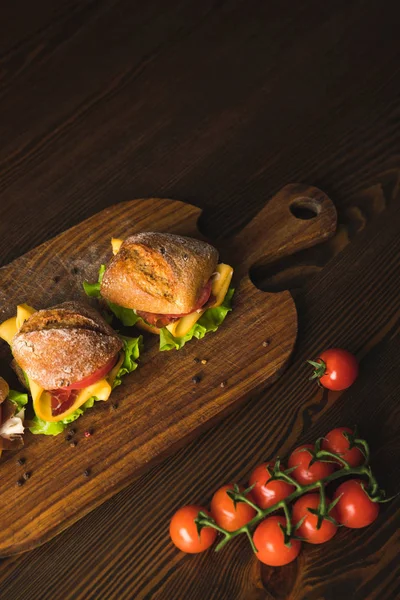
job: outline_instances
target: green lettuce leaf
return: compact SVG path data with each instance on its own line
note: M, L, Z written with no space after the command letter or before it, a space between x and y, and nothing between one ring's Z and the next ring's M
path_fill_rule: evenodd
M228 312L232 310L231 306L231 302L234 292L234 288L229 288L223 302L219 307L207 309L198 321L186 335L181 337L174 337L167 328L162 328L160 334L160 351L166 351L174 349L179 350L189 341L194 337L201 340L208 332L215 332L224 320Z
M138 320L141 320L141 316L140 318L133 309L125 308L111 302L107 301L108 306L118 320L125 326L134 326Z
M123 345L124 359L112 385L113 389L122 384L122 377L134 371L138 366L137 361L143 348L143 337L141 336L134 338L120 335Z
M63 432L66 426L61 422L48 422L43 420L36 416L35 416L30 423L29 430L34 434L57 435Z
M13 390L9 390L8 399L16 406L17 410L17 412L21 411L27 403L28 401L28 394Z
M92 284L86 281L83 282L83 287L86 294L90 297L99 298L100 296L100 285L103 278L106 267L103 263L100 267L99 271L98 280L97 282Z

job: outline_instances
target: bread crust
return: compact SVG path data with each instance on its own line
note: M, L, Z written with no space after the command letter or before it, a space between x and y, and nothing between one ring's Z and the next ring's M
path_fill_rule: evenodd
M107 266L101 285L101 295L107 300L127 308L161 314L184 314L192 311L201 292L215 270L218 260L218 251L208 243L191 238L165 233L144 232L128 237L122 244L120 249Z
M83 379L102 367L116 355L122 347L122 341L114 331L94 309L78 302L67 302L51 308L35 312L23 325L17 334L13 338L11 346L14 357L19 367L24 370L31 379L47 390L70 385Z

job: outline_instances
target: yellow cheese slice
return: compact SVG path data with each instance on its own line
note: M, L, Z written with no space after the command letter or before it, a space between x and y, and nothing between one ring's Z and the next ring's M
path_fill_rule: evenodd
M167 328L174 337L182 337L187 334L190 330L200 318L205 311L206 310L201 310L198 312L191 313L168 325L167 324Z
M34 409L37 416L42 419L49 422L58 422L68 416L83 405L88 399L94 396L99 400L107 401L111 393L111 386L106 379L103 379L81 390L72 406L60 415L54 416L52 415L51 404L51 394L44 390L38 397L35 393L35 399L31 388ZM35 382L30 381L31 386Z
M39 399L44 391L44 389L37 384L37 383L32 380L26 375L28 379L30 392L32 398L33 404L34 406Z
M229 265L221 263L217 265L216 270L218 277L213 279L212 284L212 294L216 299L212 307L213 308L220 306L223 302L229 287L233 274L233 268Z
M0 337L6 341L10 346L14 336L15 336L18 330L16 323L16 317L12 317L0 324Z
M36 312L36 310L28 305L26 304L22 304L17 306L17 308L16 325L18 330L22 327L23 323L34 313Z
M22 326L25 321L35 312L35 309L31 307L26 304L22 304L17 306L17 315L3 322L0 326L0 337L6 341L10 346L13 338Z
M116 255L118 252L124 240L116 238L112 238L111 240L112 250L114 255Z
M214 303L207 308L214 308L220 306L223 302L229 287L233 273L233 268L230 266L222 263L217 265L216 270L218 277L213 279L212 284L211 293L216 299ZM167 328L174 337L182 337L187 334L207 309L202 310L191 313L168 325Z

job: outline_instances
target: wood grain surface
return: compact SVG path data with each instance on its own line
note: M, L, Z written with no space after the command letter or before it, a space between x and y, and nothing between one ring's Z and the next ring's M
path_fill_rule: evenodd
M160 459L214 423L252 393L271 384L283 373L293 350L297 334L297 312L289 292L273 294L260 291L250 281L247 270L266 255L268 261L314 245L332 236L336 229L336 210L325 194L316 188L300 184L291 184L282 189L246 227L236 241L232 239L222 253L233 267L235 273L232 283L235 288L233 311L216 335L207 335L205 339L188 344L181 351L159 352L158 337L146 336L139 369L125 378L123 385L115 390L109 403L100 403L71 426L81 437L85 430L93 430L91 438L71 449L68 430L56 437L25 433L25 448L19 453L5 453L1 463L3 502L13 510L0 519L0 557L31 549L67 527L100 504ZM110 241L113 236L124 239L136 232L153 230L198 237L197 222L202 212L193 206L168 199L148 198L113 205L0 269L0 313L2 320L14 315L17 304L25 303L38 309L56 305L68 300L87 300L82 287L82 281L96 281L99 265L107 262L112 255ZM29 465L29 472L36 477L16 490L15 461L23 458ZM2 341L0 349L4 362L12 360L8 344ZM306 204L312 212L307 219L295 217L292 211L303 210ZM206 365L195 363L199 356L206 359ZM130 335L139 335L137 330L127 329Z
M335 426L357 422L372 448L373 468L389 494L399 491L399 406L400 174L399 83L398 2L371 0L339 0L333 4L310 0L288 3L207 0L135 3L124 0L4 1L2 7L0 46L0 260L4 264L117 201L148 196L178 198L202 208L201 232L211 238L228 238L239 231L287 181L311 182L328 194L338 208L338 233L325 244L253 269L252 280L269 293L291 289L299 315L298 341L290 368L269 391L254 396L241 408L48 543L32 551L0 561L0 598L74 599L247 600L393 600L399 598L399 499L385 505L376 524L361 531L341 531L326 546L305 548L296 562L282 569L260 568L246 541L238 539L221 552L189 557L176 552L168 540L168 520L179 505L190 502L208 503L215 488L230 480L245 481L254 464L278 453L284 456L296 443L311 440ZM361 361L360 379L344 394L323 393L308 382L305 359L334 344L356 352ZM15 464L15 477L23 471Z

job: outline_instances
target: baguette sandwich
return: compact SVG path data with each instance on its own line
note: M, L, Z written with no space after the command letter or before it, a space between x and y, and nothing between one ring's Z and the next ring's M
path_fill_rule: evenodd
M215 331L223 321L226 315L231 309L230 302L234 291L230 286L233 270L229 265L218 263L218 251L208 243L191 238L165 233L144 232L130 236L126 240L112 239L113 257L107 266L101 265L98 282L94 284L84 283L84 289L88 295L104 299L115 316L126 326L137 326L160 336L160 350L180 349L185 343L194 337L201 338L209 331Z
M9 343L14 358L13 365L21 381L30 391L35 415L30 427L31 432L56 435L62 432L67 425L79 417L87 408L91 408L97 400L107 401L112 390L121 383L121 377L136 368L140 350L141 338L127 338L118 335L94 309L77 302L66 302L54 307L38 311L24 304L17 307L17 315L0 324L0 337Z
M25 406L28 401L28 395L16 391L10 390L6 381L0 376L0 457L3 450L13 450L18 449L23 446L24 418Z

